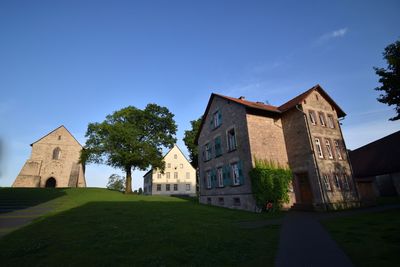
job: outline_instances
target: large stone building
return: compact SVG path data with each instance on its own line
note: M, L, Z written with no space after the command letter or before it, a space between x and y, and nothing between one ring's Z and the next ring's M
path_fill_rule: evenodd
M181 195L196 196L196 172L179 148L176 144L164 157L165 165L165 170L163 174L158 170L152 169L144 175L144 194L153 195Z
M206 108L196 141L199 147L200 202L220 206L243 209L254 211L258 209L252 194L251 183L249 172L255 165L255 159L272 161L280 165L289 167L293 173L292 191L290 205L294 204L298 207L318 209L324 209L339 205L347 205L357 203L358 198L347 153L340 126L339 119L346 115L343 111L321 87L317 85L286 103L278 107L245 100L244 97L234 98L216 94L212 94Z
M79 163L80 152L83 148L79 143L64 126L61 126L51 132L35 142L31 144L32 149L30 158L26 161L20 172L12 186L15 187L86 187L86 183L84 173L84 166Z

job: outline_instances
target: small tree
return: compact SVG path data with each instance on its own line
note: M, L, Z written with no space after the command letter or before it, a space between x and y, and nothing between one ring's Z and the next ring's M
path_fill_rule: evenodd
M127 107L108 115L104 121L100 123L90 123L85 136L88 138L85 146L81 153L81 162L98 163L103 163L113 167L122 169L126 173L125 184L125 193L132 193L132 179L131 174L134 169L145 170L150 166L156 169L164 170L165 166L162 153L162 147L172 148L176 141L175 136L177 127L173 119L174 115L165 107L161 107L155 104L148 104L143 111L132 106Z
M141 194L142 196L143 192L142 188L139 188L138 193L140 196Z
M109 178L109 180L107 186L108 189L120 191L125 191L124 178L117 174L112 174Z
M400 119L400 41L396 41L396 42L386 47L383 53L384 58L387 62L388 66L387 69L374 67L375 71L378 76L380 76L379 82L383 84L379 87L375 88L375 90L384 92L376 99L380 102L384 103L390 106L394 105L397 115L388 120L394 121Z
M202 117L201 117L196 120L190 121L192 129L191 130L187 130L184 132L184 136L183 140L189 152L189 158L191 159L191 163L194 168L198 168L198 147L195 143L195 139L198 133L202 119Z

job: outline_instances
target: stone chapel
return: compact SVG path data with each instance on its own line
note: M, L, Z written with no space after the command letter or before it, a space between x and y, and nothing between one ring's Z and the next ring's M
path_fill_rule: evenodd
M63 125L31 144L32 149L30 158L25 163L12 186L16 187L86 187L83 164L79 163L80 153L83 147Z

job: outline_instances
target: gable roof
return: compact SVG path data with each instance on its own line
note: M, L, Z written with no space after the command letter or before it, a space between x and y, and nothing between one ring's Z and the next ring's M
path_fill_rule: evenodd
M317 84L308 90L290 100L277 108L281 111L284 112L293 108L300 103L306 98L314 91L318 91L335 109L339 118L346 116L346 114L336 103L326 92L319 84Z
M349 155L353 170L354 176L357 178L363 178L391 173L400 172L400 165L398 160L398 156L400 153L400 130L387 136L349 152Z
M186 161L188 161L189 165L193 167L185 155L182 151L177 144L173 144L175 145L163 156L163 159L176 147L181 154L182 154ZM151 171L152 173L153 168L152 168L142 176L144 177L150 173Z
M77 140L69 131L64 125L62 125L58 127L52 131L47 134L36 141L30 144L30 146L34 146L32 145L40 141L56 131L62 128L66 130L68 134L70 134L77 143L83 148L83 147Z
M319 83L308 90L290 100L279 107L265 104L260 102L255 102L237 98L230 97L214 93L212 93L210 97L205 111L202 117L201 123L195 139L195 144L198 144L198 139L200 135L201 130L205 122L205 118L209 111L209 109L214 98L215 97L219 97L233 102L242 105L248 109L264 111L269 112L272 114L281 114L295 107L299 104L315 90L319 92L335 109L339 118L347 115L344 112L334 101L322 88Z

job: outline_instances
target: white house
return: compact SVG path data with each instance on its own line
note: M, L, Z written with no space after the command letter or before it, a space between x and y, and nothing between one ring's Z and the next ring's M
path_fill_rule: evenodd
M176 145L164 156L165 166L164 173L156 169L152 169L144 175L144 194L151 195L183 195L196 196L196 171L189 162L177 145Z

